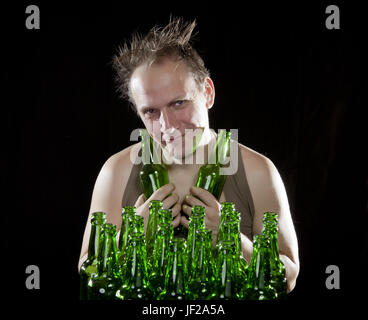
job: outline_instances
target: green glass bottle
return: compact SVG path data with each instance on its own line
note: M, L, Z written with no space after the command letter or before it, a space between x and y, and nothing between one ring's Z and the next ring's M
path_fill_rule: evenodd
M118 260L116 238L116 226L112 224L108 223L103 226L103 243L100 250L97 273L93 274L88 283L88 300L115 300L115 294L121 283L121 273Z
M141 234L132 234L130 238L127 256L127 266L125 274L123 277L121 286L116 292L116 298L122 300L150 300L153 296L151 291L149 285L146 261L146 252L144 242L144 236Z
M229 153L230 149L230 131L221 130L218 136L216 144L214 149L211 154L211 162L215 163L209 163L202 166L199 171L197 179L196 186L204 189L208 191L214 195L218 199L220 198L227 176L220 174L220 169Z
M221 205L221 212L217 235L215 249L214 247L213 253L215 257L217 257L219 252L219 244L223 239L224 241L224 235L223 226L224 222L229 220L235 210L235 204L231 202L222 202Z
M276 291L278 299L285 299L287 296L287 287L286 272L285 267L279 257L278 234L278 227L277 214L273 212L265 212L263 220L263 228L262 233L269 237L270 241L270 248L271 254L270 258L271 268L271 285Z
M187 258L188 276L190 280L192 272L191 267L192 269L192 262L195 256L196 244L199 240L197 238L197 230L201 230L204 229L205 223L205 208L201 206L196 206L196 205L192 207L191 214L189 221L189 225L187 243Z
M169 180L167 168L162 164L158 163L158 158L156 149L155 149L153 141L146 129L142 129L140 132L142 139L142 154L143 166L139 174L140 178L141 186L143 190L144 196L146 200L157 190L164 185L169 183Z
M253 246L253 250L250 264L249 269L248 280L246 292L246 299L251 300L272 300L277 298L277 294L275 290L271 284L271 269L270 260L269 239L265 234L254 235Z
M172 222L172 210L170 209L159 209L158 214L158 224L166 224L164 223L171 224Z
M151 289L154 293L155 298L164 290L165 282L166 271L170 257L171 252L170 249L170 242L173 238L173 225L166 223L162 223L158 225L158 230L156 240L154 244L153 255L150 273L149 280Z
M162 201L158 200L152 200L151 202L150 200L149 214L149 218L146 233L146 245L147 257L147 261L150 262L152 257L153 249L156 238L159 219L159 210L163 208L162 205Z
M88 256L86 260L82 265L80 269L80 300L88 300L88 282L90 278L93 273L97 273L97 269L99 250L100 246L102 242L102 233L101 231L102 227L106 222L106 213L102 212L96 212L92 213L91 224L91 231L90 235L88 252Z
M168 263L168 267L166 273L164 290L157 296L157 300L186 300L186 291L187 287L186 283L187 279L185 255L186 245L185 239L181 238L174 238L170 243L171 250L172 254L170 254Z
M129 229L128 242L129 240L129 236L134 233L136 233L144 236L144 220L143 216L137 215L132 215L130 218L129 225Z
M189 300L210 300L216 297L215 289L216 287L216 273L215 262L212 253L212 230L207 229L196 230L197 234L197 239L199 240L196 244L195 257L192 261L192 276L191 276L187 286L187 296Z
M136 208L133 206L125 206L122 211L122 222L119 239L118 252L119 265L123 268L127 251L128 245L128 240L130 229L130 222L132 218L136 213Z
M237 280L235 259L236 259L235 249L235 245L233 241L223 240L219 246L219 252L217 268L216 284L216 290L213 299L218 300L234 300L243 299L243 292L237 292L238 287L236 284Z
M234 244L234 267L236 279L235 285L237 286L236 291L238 294L239 299L243 294L244 296L244 291L246 287L248 267L247 263L242 254L242 249L240 237L240 222L239 218L233 217L228 220L224 221L223 226L223 237L222 241L225 240L232 241Z

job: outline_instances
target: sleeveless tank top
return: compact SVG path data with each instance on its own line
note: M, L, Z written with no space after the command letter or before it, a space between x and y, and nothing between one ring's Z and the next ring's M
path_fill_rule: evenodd
M241 213L240 227L240 231L252 241L253 237L253 228L254 206L252 197L248 183L239 145L238 146L238 169L236 173L227 177L223 190L226 200L235 204L235 208ZM122 202L122 207L129 205L133 206L138 198L143 193L139 179L139 173L143 165L142 163L138 164L134 164L131 171L123 197Z

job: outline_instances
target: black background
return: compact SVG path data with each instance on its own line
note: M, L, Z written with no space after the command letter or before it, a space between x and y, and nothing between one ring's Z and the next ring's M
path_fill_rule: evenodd
M327 4L246 4L218 3L149 4L144 3L112 5L107 2L77 6L71 3L25 2L16 6L3 5L1 22L2 128L3 132L2 173L5 190L2 222L3 282L7 298L28 301L78 303L78 280L77 265L94 182L101 167L108 157L130 145L129 133L142 124L125 101L120 100L115 90L110 62L118 47L133 31L146 32L155 24L166 24L171 14L198 21L195 46L204 59L216 87L216 101L209 113L211 128L238 128L240 142L270 158L278 168L286 187L299 243L301 269L295 289L289 296L289 303L332 301L358 301L363 295L362 287L366 285L367 253L367 204L366 133L364 112L367 107L367 50L362 46L366 40L365 11L362 7L336 2L341 12L341 30L327 30L325 24ZM25 26L25 7L30 4L38 4L41 12L40 30L27 30ZM41 275L40 290L27 290L25 286L25 268L32 264L38 265ZM337 265L340 269L340 290L328 290L325 285L327 265Z

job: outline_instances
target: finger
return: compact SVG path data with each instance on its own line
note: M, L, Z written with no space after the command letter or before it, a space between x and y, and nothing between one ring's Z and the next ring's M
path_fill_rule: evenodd
M190 217L191 215L191 213L192 207L189 206L185 204L183 204L182 207L182 211Z
M180 214L181 206L178 202L171 210L172 212L172 216L175 217Z
M159 200L163 201L175 188L175 186L171 183L170 183L163 186L157 190L152 194L148 200L150 201L153 200Z
M168 197L162 202L164 210L165 209L169 209L175 205L179 199L179 196L175 193L171 193L173 194Z
M137 208L138 207L144 204L145 202L144 198L144 194L141 194L138 198L134 206Z
M194 196L189 194L185 196L185 203L192 207L196 205L204 207L206 207L206 204L199 199L195 197Z
M180 222L184 227L188 229L189 227L189 221L186 217L182 215L181 218Z
M181 215L179 213L172 222L172 224L174 228L178 226L180 223L181 219Z
M206 206L213 207L218 207L219 204L217 200L211 193L204 189L198 187L192 186L194 187L191 187L190 191L192 195L198 197Z

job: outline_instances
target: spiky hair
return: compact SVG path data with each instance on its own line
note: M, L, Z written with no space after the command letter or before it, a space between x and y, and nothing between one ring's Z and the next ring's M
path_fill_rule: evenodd
M165 27L155 26L144 36L138 33L134 33L130 41L125 43L119 47L118 52L113 58L112 64L116 74L115 79L117 91L122 98L127 99L134 105L134 102L131 96L129 86L131 77L136 68L144 64L150 64L163 58L172 58L178 60L184 60L189 68L198 84L202 83L209 76L209 72L206 68L202 59L197 52L192 46L192 41L194 36L193 31L196 25L196 21L185 21L181 18L176 18L170 17L169 23Z

